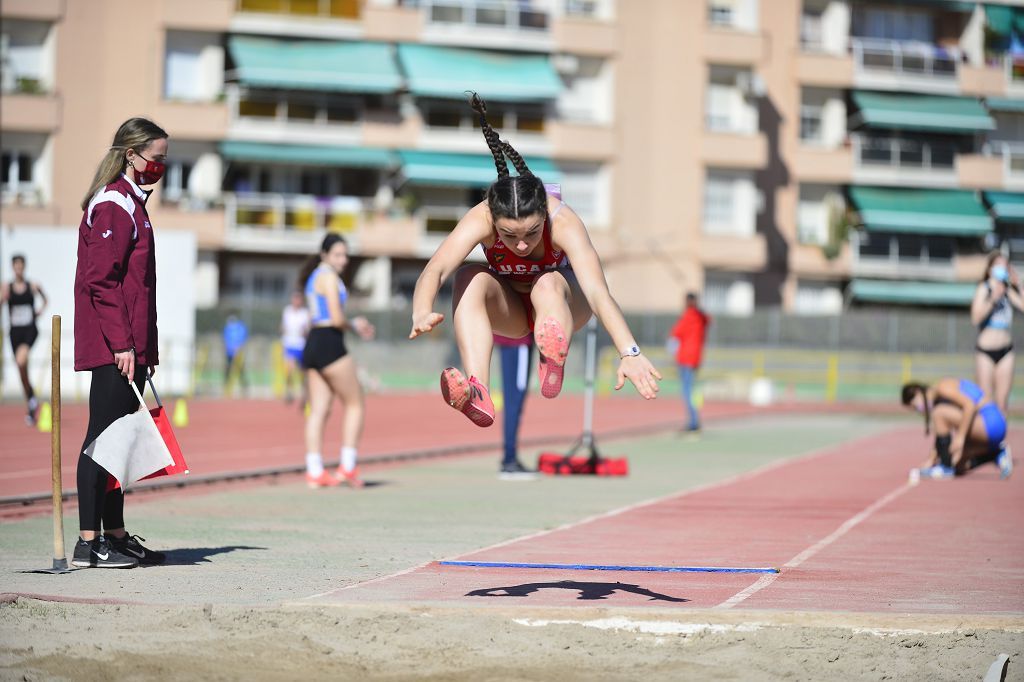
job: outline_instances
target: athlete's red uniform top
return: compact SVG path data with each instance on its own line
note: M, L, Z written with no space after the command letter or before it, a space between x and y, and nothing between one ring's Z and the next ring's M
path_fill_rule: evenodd
M494 244L490 247L482 246L487 261L491 269L500 276L519 282L532 283L536 277L545 272L565 267L569 265L567 256L562 251L553 249L551 229L552 219L564 204L560 204L553 214L546 217L543 232L544 254L540 259L536 260L527 259L519 256L505 245L496 234Z

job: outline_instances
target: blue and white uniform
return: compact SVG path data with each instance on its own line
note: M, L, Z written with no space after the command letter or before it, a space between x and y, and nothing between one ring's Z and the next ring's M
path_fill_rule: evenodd
M325 271L337 275L325 264L321 263L311 274L305 284L304 292L311 320L312 328L306 341L302 356L302 365L310 369L321 370L346 356L347 352L343 331L332 325L327 296L316 292L315 285L317 277ZM343 308L347 301L348 295L344 283L338 278L338 300Z

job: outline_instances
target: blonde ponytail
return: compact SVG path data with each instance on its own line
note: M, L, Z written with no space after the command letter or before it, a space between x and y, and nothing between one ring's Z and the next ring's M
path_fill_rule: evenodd
M167 138L169 134L148 119L137 117L126 120L117 130L112 144L100 162L88 191L82 200L81 209L86 210L94 195L108 184L112 182L124 171L127 164L126 151L131 149L140 154L153 140Z

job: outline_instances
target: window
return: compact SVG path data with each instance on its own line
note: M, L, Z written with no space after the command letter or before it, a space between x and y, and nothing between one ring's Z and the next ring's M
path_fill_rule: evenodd
M758 130L758 113L754 101L750 96L754 94L755 84L758 80L750 69L721 65L710 65L706 90L705 113L705 122L708 130L746 134L752 134Z
M726 273L707 272L705 278L704 290L702 298L704 308L709 312L717 315L743 317L750 316L754 311L754 286L745 276Z
M751 172L716 169L708 169L706 176L703 194L703 233L710 235L747 237L754 235L758 201L758 195Z
M711 225L727 225L732 222L734 197L733 196L733 183L732 179L709 175L705 182L704 203L704 227Z
M803 142L820 143L823 137L822 121L824 106L816 104L802 104L800 110L800 138Z
M582 164L564 163L559 165L562 172L562 194L567 204L577 213L588 228L595 229L609 226L609 210L608 206L609 186L608 174L600 166L593 164Z
M164 98L171 100L194 101L210 101L216 98L223 89L224 54L218 34L186 31L169 31L166 33L164 63Z
M455 110L451 109L447 109L430 108L425 113L425 122L428 127L453 128L459 128L462 123L462 114Z
M710 0L708 11L708 20L711 25L722 26L732 26L734 22L734 3L729 0Z
M2 146L0 150L0 188L4 204L41 205L45 200L43 192L46 183L43 178L47 145L46 135L29 133L5 132L0 139Z
M904 9L868 7L854 15L854 34L861 37L902 42L911 42L934 43L934 27L931 15L927 12L910 9Z
M794 312L799 315L835 315L841 313L843 304L842 292L838 284L833 283L798 280L794 301Z
M801 16L800 25L800 37L801 45L804 49L813 50L818 50L822 49L824 45L823 36L823 7L817 6L813 6L806 2Z
M163 203L176 203L188 195L188 185L193 166L192 161L173 159L168 159L161 195Z
M45 22L16 20L5 17L0 28L0 80L3 92L16 92L28 94L36 94L50 91L52 87L53 57L51 34L52 25Z
M565 11L565 15L572 16L592 17L597 14L598 4L598 0L566 0Z
M825 185L803 184L799 189L797 220L797 231L798 241L804 244L823 245L828 242L830 235L830 221L836 213L843 210L843 203L839 188Z

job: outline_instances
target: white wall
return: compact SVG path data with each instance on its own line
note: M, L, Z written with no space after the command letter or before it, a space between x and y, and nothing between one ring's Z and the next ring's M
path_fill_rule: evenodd
M0 281L9 281L12 277L10 258L15 253L26 256L26 278L39 283L49 300L49 306L39 321L40 335L30 355L30 376L37 393L50 399L51 316L56 314L62 317L61 352L61 379L63 400L87 399L88 395L89 374L74 372L74 280L77 263L77 228L12 227L4 226L0 231ZM196 261L195 235L185 232L161 232L157 229L156 240L158 320L161 362L155 381L163 396L187 393L191 382L195 335L194 276ZM8 340L8 319L3 312L3 373L0 395L14 397L22 395Z

